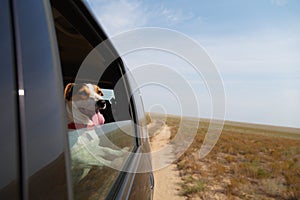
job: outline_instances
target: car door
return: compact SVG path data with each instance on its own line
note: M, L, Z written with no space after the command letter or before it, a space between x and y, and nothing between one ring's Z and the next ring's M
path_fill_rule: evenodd
M150 183L151 177L149 173L136 174L135 170L143 163L138 155L147 149L148 143L139 139L141 132L135 123L139 120L134 101L130 99L131 92L129 82L123 75L126 71L122 61L118 56L112 45L108 45L103 55L112 54L117 57L115 61L111 63L97 84L101 85L105 91L111 103L118 102L112 110L115 114L111 122L97 129L110 141L122 148L126 148L128 155L123 159L122 170L102 166L97 168L90 169L85 179L80 180L80 185L74 184L74 176L72 150L72 132L67 130L66 109L63 94L63 88L67 82L74 81L72 77L76 71L73 67L84 59L87 54L93 48L107 37L83 3L79 1L23 1L15 0L5 4L8 11L2 13L7 18L1 18L3 25L11 20L5 30L9 32L4 39L11 45L11 51L5 54L8 60L3 60L8 67L2 75L6 75L5 83L9 85L6 89L11 95L6 98L10 103L4 108L5 112L9 107L10 125L6 128L11 134L6 137L8 146L3 146L10 154L11 161L7 163L6 169L10 169L11 175L3 185L4 194L9 188L10 194L23 199L94 199L133 199L137 197L145 199L151 198L151 187ZM74 30L80 34L78 43L70 43L74 38ZM60 40L62 35L57 32L61 25L65 40ZM79 44L78 48L69 48L66 44ZM9 45L2 47L2 51L9 49ZM113 87L116 83L121 83L117 89ZM66 39L65 35L71 35L71 40ZM127 130L128 134L124 134L124 123ZM61 11L65 20L61 20ZM91 68L92 75L96 68ZM67 51L76 49L80 51ZM69 61L70 57L76 59ZM79 36L75 31L75 37ZM93 81L89 78L84 80Z

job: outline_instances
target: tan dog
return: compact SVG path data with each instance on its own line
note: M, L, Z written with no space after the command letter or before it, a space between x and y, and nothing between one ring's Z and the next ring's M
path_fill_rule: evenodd
M102 97L103 93L100 88L96 85L88 83L89 84L79 84L69 83L65 88L64 92L64 96L66 101L67 119L69 129L77 129L95 127L93 126L104 124L105 120L103 116L100 112L101 109L105 109L106 105Z
M78 84L70 83L65 87L64 94L66 102L66 111L69 131L68 132L68 136L72 161L71 164L73 184L77 184L82 179L86 177L91 169L94 168L100 170L104 166L121 166L128 148L121 149L117 150L112 148L106 147L100 145L100 136L103 135L100 129L94 129L93 126L104 124L104 117L100 114L100 110L106 108L105 102L102 98L103 94L101 90L97 85L89 84Z

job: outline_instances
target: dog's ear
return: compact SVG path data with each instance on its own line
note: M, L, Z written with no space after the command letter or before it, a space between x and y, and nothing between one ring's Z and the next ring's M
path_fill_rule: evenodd
M64 98L68 101L70 101L72 96L73 88L75 85L74 83L71 83L67 84L64 90Z

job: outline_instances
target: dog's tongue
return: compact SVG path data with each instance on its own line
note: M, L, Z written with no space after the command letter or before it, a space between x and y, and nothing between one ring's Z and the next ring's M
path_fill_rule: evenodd
M99 112L95 113L92 117L92 120L95 126L96 125L100 125L104 124L105 120L102 114L99 113L101 112Z

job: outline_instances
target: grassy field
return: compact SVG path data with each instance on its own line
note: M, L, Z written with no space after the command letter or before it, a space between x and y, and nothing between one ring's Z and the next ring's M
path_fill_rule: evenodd
M300 129L250 124L234 122L226 122L220 138L212 151L204 159L199 159L198 152L202 144L209 125L209 121L201 118L196 136L193 142L187 150L176 162L181 178L183 182L181 186L181 195L185 196L189 199L274 199L294 200L300 199ZM173 137L177 133L180 118L173 116L168 116L165 122L171 129ZM148 116L148 121L154 120L163 120L162 116L151 114L151 120ZM188 127L183 130L189 131Z

